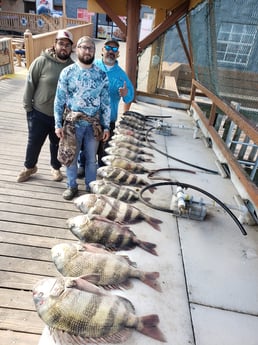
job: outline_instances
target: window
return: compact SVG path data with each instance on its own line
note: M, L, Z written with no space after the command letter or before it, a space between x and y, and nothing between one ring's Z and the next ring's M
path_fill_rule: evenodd
M257 32L257 27L252 25L248 25L227 23L222 23L219 29L217 41L217 58L218 62L237 65L243 66L247 66Z

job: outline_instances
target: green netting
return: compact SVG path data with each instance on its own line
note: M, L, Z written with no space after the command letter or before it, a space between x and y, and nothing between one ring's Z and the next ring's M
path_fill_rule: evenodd
M201 4L190 13L190 24L191 42L194 66L195 79L215 94L229 103L233 101L238 103L240 107L240 112L257 124L258 120L258 58L258 0L214 0L212 1L206 1Z

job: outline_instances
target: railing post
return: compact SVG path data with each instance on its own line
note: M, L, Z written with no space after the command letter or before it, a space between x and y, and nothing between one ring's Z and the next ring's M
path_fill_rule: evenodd
M28 29L27 28L24 34L25 51L26 57L26 67L28 70L31 64L34 59L34 55L33 42L32 34L30 30Z

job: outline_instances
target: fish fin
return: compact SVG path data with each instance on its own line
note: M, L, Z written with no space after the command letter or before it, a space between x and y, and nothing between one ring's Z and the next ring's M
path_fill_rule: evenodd
M131 244L133 243L131 243L127 245L123 245L122 248L116 248L117 251L122 250L128 251L133 249L136 248L137 244L135 243Z
M126 264L127 262L130 266L137 267L137 263L133 261L131 261L131 259L126 255L122 255L118 254L117 257L118 255L121 259L126 261Z
M127 290L132 288L133 286L133 284L129 279L127 280L117 284L112 284L100 286L104 289L107 290L119 289L122 290Z
M144 241L138 240L137 244L138 244L139 247L152 254L158 256L158 255L155 249L156 248L156 244Z
M163 342L167 342L167 341L164 335L158 327L157 324L159 323L159 319L158 315L154 314L150 315L149 315L141 317L140 320L138 327L137 325L137 330L141 333L145 335L160 341Z
M145 202L150 202L151 200L152 199L148 197L144 197L143 200L147 201Z
M125 281L124 282L119 284L119 288L120 287L124 289L131 289L133 286L133 284L129 279Z
M93 218L91 219L96 220L107 223L114 223L114 221L110 220L105 217L98 215L94 214L90 216Z
M164 222L156 218L148 216L147 216L145 217L144 218L148 224L149 224L155 229L158 231L161 231L159 225L160 224Z
M107 343L105 344L111 343L116 344L124 342L128 339L129 339L133 331L133 329L132 329L127 328L114 334L101 337L94 338L90 337L83 337L79 335L75 335L67 333L67 332L55 329L51 329L50 333L54 341L59 344L64 345L68 344L75 345L84 345L95 344L97 345L101 343Z
M83 243L82 245L85 251L86 250L87 252L94 253L107 253L109 252L104 245L97 243Z
M71 287L75 288L79 290L85 291L99 295L101 295L105 294L104 289L93 284L89 279L94 280L93 277L94 275L89 275L87 276L83 276L75 278L71 278L71 283L72 281L73 285L69 287ZM96 276L95 278L99 280L101 278L97 276L99 275L95 275Z
M162 292L161 286L157 280L158 277L159 279L159 272L148 272L144 274L140 279L142 282L156 290L156 291L161 292Z

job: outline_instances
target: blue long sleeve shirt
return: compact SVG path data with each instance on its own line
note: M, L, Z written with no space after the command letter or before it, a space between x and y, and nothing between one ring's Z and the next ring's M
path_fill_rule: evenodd
M107 69L102 59L98 59L93 62L101 69L106 72L109 80L109 88L111 103L111 122L115 122L117 120L118 112L119 100L120 102L119 88L124 86L124 80L126 83L128 91L127 96L123 97L123 101L127 104L133 101L134 97L134 88L132 84L125 71L119 66L117 61L111 69Z
M55 128L61 128L62 124L64 109L67 108L70 110L77 112L81 112L89 116L95 116L98 111L101 124L105 130L110 128L110 106L109 85L109 81L106 73L100 69L94 64L88 69L84 69L77 63L64 68L60 74L55 97L54 106Z

